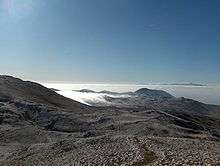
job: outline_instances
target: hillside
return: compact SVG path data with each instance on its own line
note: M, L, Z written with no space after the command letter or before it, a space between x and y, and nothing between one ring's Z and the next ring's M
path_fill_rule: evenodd
M141 89L141 95L125 98L109 98L110 105L97 105L89 107L59 95L55 92L36 83L25 81L8 76L0 76L0 165L8 166L15 165L22 165L26 166L33 165L77 165L81 166L92 165L125 165L132 166L177 164L182 165L218 165L220 162L220 129L219 106L207 105L190 99L170 97L165 92L150 90L151 96L145 94L150 91L147 89ZM83 93L92 93L87 90ZM162 93L163 97L157 97L161 95Z
M53 90L45 87L37 83L32 82L28 81L24 81L20 79L9 76L6 76L0 75L0 100L16 100L34 102L62 108L72 111L79 110L83 108L86 108L86 106L82 104L62 96L58 94Z

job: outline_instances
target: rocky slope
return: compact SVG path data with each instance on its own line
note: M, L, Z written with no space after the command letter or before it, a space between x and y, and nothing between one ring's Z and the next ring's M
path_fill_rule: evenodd
M89 107L59 95L55 92L35 83L23 81L16 78L5 76L0 76L0 165L104 165L128 165L132 166L153 165L209 165L207 164L216 165L220 164L220 151L219 132L220 128L219 107L208 105L192 100L183 98L177 99L174 97L158 97L154 97L147 95L127 99L124 101L119 98L114 99L114 103L122 103L117 105Z
M58 94L52 90L45 87L39 84L33 82L27 81L23 81L20 79L9 76L3 76L5 75L1 76L0 77L0 101L9 101L13 100L13 101L17 100L22 101L29 101L44 104L49 106L53 106L63 108L68 110L71 109L71 111L78 110L78 111L82 109L82 108L86 108L86 106L82 104L72 100L64 97Z

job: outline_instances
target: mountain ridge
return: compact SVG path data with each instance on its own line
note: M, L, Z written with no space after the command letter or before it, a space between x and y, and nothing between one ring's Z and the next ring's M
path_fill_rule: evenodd
M117 95L127 95L136 96L134 95L149 97L156 97L169 98L173 98L175 97L165 91L161 90L150 89L146 88L141 88L136 91L132 92L124 92L118 93L120 92L114 92L105 90L99 91L94 91L89 89L73 90L73 91L85 93L98 93L102 94Z
M35 102L37 103L48 104L52 106L56 106L61 107L65 109L75 109L79 110L82 108L86 108L87 106L73 100L60 95L53 90L47 88L40 84L34 82L28 81L24 81L20 79L11 76L1 75L0 76L0 97L2 97L13 100L25 100Z

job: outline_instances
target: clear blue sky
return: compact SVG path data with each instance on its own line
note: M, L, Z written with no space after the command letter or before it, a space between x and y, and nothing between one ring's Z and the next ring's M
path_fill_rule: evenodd
M9 74L27 79L43 81L101 82L112 83L150 83L159 82L163 83L184 82L213 83L220 83L220 0L214 0L114 0L0 0L0 74Z

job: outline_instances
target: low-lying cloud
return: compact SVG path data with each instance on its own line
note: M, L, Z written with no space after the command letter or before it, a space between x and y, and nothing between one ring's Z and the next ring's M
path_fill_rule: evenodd
M108 101L104 98L108 97L115 98L121 97L119 98L129 97L129 95L111 94L104 93L82 92L72 91L64 90L62 91L57 91L58 94L59 92L59 94L74 100L87 105L91 105L91 103L106 103L107 105Z

